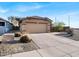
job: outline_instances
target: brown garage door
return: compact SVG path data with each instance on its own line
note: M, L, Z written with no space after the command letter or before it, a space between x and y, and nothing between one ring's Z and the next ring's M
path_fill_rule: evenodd
M25 30L30 33L42 33L47 32L47 24L31 24L33 23L29 24L29 23L25 25L24 25L21 26L22 31L23 30Z

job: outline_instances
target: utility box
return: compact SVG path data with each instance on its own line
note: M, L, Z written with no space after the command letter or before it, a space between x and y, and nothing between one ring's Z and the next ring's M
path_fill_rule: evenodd
M79 29L73 29L73 39L78 41L79 39Z

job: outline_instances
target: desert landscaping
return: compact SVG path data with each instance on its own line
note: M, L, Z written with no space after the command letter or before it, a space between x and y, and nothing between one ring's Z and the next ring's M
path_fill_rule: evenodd
M53 24L52 23L51 19L45 17L44 19L44 17L36 16L30 16L32 17L21 18L21 19L16 17L16 18L11 17L12 21L8 24L10 25L11 23L11 27L9 31L8 29L8 32L3 32L5 33L1 34L0 39L0 56L14 56L14 53L16 55L15 56L19 56L17 55L16 54L23 53L27 54L26 55L22 55L24 56L28 56L26 57L31 56L36 56L37 53L37 56L42 56L40 57L45 56L72 56L67 54L63 52L62 53L64 54L59 54L61 53L60 51L58 55L56 55L52 53L57 53L53 51L52 48L57 47L58 47L58 44L60 48L61 46L61 45L65 44L66 45L67 43L71 44L67 46L73 45L73 46L75 45L68 43L71 41L71 42L75 42L77 41L72 39L73 37L73 30L70 29L70 27L67 27L65 30L64 25L65 24L61 22L59 23L58 23L57 27L52 27ZM49 48L50 51L46 50L47 52L48 53L44 52L44 53L39 50L41 50L46 48L47 50L49 46L50 50ZM36 51L35 54L36 55L31 55L33 54L29 55L28 53L31 53L32 51ZM0 20L4 21L3 19ZM59 36L60 38L60 39L58 38ZM74 50L75 47L73 47ZM59 50L60 49L56 50L59 51ZM8 28L9 30L9 27ZM66 41L63 41L64 40ZM70 41L67 41L68 40Z
M48 2L34 2L36 1L30 2L22 2L18 1L14 2L13 1L8 2L4 2L1 0L2 2L0 2L0 57L79 57L79 2ZM27 0L29 1L31 0Z

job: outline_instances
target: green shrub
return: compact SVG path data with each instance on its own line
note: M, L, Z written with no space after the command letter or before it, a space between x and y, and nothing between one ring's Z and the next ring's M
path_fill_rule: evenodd
M25 35L21 37L20 40L21 43L27 43L31 41L31 39L28 39L30 38L26 35Z

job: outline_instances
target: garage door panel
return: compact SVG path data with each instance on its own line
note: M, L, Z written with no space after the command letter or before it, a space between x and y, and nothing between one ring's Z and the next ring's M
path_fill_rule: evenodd
M27 25L22 25L22 29L28 31L26 32L34 33L38 33L47 32L47 24L25 24Z

